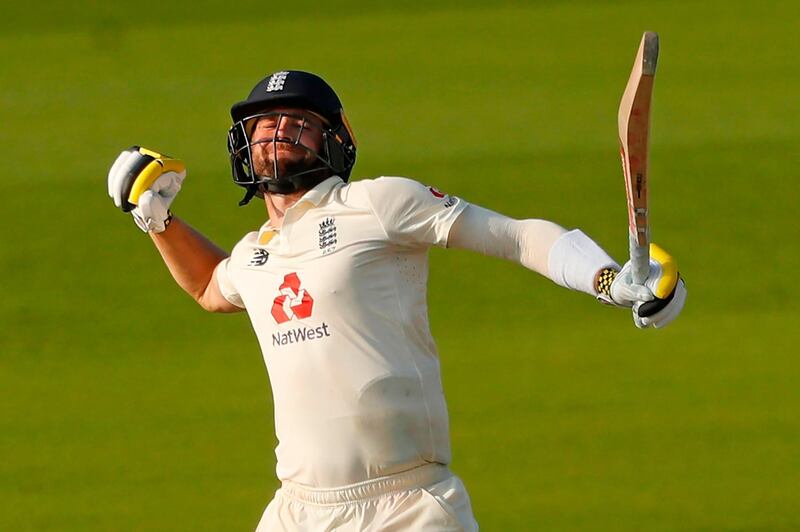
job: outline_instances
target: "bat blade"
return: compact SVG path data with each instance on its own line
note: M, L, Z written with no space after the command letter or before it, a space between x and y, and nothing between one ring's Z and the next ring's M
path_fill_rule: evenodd
M642 285L649 273L648 167L648 155L651 101L659 49L659 38L655 32L644 32L629 79L621 100L618 115L618 128L621 158L626 189L629 227L629 238L632 267L633 281Z

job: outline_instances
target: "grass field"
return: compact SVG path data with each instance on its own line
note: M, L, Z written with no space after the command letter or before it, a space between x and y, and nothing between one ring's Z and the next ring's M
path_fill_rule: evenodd
M266 73L283 68L315 70L337 87L359 139L359 160L353 176L406 175L515 217L544 217L586 231L624 261L627 216L616 142L616 110L642 30L660 31L662 50L654 102L651 174L652 237L677 256L691 294L681 319L664 331L636 331L627 313L603 307L514 265L457 251L433 250L429 302L451 414L455 471L466 481L482 531L567 530L799 530L800 519L800 361L792 349L800 343L799 236L800 54L796 26L800 10L794 2L404 2L402 7L379 3L302 1L270 7L266 3L164 2L144 4L84 1L7 8L1 22L0 156L3 160L0 275L5 303L0 309L0 531L252 530L275 487L271 397L259 350L246 316L208 316L175 286L151 244L106 198L105 172L120 150L136 142L186 159L190 173L173 210L227 249L264 219L262 208L235 206L242 192L230 182L225 143L229 107Z

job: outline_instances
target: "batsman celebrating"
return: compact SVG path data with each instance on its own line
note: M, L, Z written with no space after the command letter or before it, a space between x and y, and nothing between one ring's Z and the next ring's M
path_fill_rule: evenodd
M651 250L649 275L643 284L633 284L629 263L622 267L585 234L540 219L514 220L406 178L386 177L348 182L356 157L356 141L337 95L321 77L303 71L279 71L258 82L246 99L232 106L228 145L234 182L246 190L242 205L257 197L265 203L268 219L261 228L244 236L229 255L169 211L187 173L182 162L137 146L120 153L108 175L108 191L116 206L132 214L137 225L150 236L177 283L205 309L214 312L247 312L260 343L274 396L277 474L282 483L264 512L256 531L478 531L466 489L448 467L451 458L447 413L436 348L429 329L426 298L428 250L431 246L468 249L517 262L567 288L582 291L611 305L633 308L637 327L664 327L680 313L687 293L672 258L657 247ZM636 307L653 300L648 317L638 315Z

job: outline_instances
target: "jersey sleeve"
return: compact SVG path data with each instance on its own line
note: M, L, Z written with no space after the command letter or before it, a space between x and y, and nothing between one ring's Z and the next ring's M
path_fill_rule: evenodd
M363 182L372 208L390 241L407 246L446 246L450 228L468 203L459 198L439 192L436 188L424 185L411 179L396 177L382 177L377 179Z
M234 247L231 256L221 261L216 268L214 274L220 292L229 303L241 308L245 308L245 305L236 285L236 267L242 243L256 233L253 233L248 235Z
M214 276L218 285L220 292L229 303L241 308L246 308L237 289L228 271L229 266L232 258L228 257L219 263L216 268Z

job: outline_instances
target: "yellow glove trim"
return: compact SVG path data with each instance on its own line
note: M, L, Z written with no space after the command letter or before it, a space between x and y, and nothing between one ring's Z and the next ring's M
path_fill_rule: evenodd
M662 269L662 275L659 281L654 295L658 298L663 299L667 297L674 289L678 281L679 276L677 263L674 258L658 245L650 243L650 254L651 258L660 264Z
M139 174L135 179L128 198L128 202L134 205L138 205L138 201L141 194L151 187L156 180L162 175L167 172L174 172L179 173L185 171L185 163L181 160L172 158L148 149L139 147L139 153L150 156L154 158Z
M160 159L165 156L164 155L149 149L141 147L139 147L138 151L142 154L151 156L152 157L156 159Z

